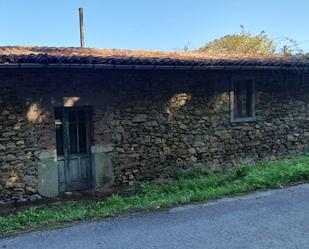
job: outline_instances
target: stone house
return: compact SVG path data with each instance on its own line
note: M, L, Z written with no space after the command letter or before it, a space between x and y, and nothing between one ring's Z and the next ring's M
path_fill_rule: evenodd
M247 160L274 159L305 152L309 149L309 60L304 58L284 57L277 56L271 57L214 56L195 53L136 51L126 50L34 47L0 47L0 54L0 202L32 200L40 195L50 197L57 196L60 192L103 187L113 184L128 184L167 175L175 169L202 166L212 170L224 170Z

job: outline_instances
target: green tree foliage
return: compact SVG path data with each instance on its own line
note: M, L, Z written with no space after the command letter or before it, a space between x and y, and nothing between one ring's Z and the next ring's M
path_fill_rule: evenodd
M253 35L249 32L244 32L244 31L240 34L228 35L210 42L206 43L206 44L197 50L200 52L216 53L235 54L245 54L264 55L268 55L276 53L276 46L273 40L267 35L263 32L258 35Z

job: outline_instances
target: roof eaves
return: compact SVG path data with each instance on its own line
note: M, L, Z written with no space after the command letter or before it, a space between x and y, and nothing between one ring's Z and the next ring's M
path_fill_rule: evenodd
M309 71L309 66L294 67L288 66L282 66L278 65L274 66L259 66L231 65L218 66L210 65L205 66L197 65L180 66L174 65L122 65L100 64L93 64L61 63L55 63L49 64L45 63L4 63L0 65L0 69L3 68L64 68L87 69L112 69L147 70L192 70L196 71L203 70L279 70L302 71Z

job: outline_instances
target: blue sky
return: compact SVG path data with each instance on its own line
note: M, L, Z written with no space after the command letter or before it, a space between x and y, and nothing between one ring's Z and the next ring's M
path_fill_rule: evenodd
M53 46L79 46L78 7L84 7L85 29L85 42L87 47L121 48L140 49L167 50L181 49L188 44L190 48L197 48L206 42L228 34L239 33L241 23L249 31L257 34L264 31L279 42L282 37L288 36L300 42L302 47L309 53L309 0L303 0L160 0L0 0L0 45L30 45Z

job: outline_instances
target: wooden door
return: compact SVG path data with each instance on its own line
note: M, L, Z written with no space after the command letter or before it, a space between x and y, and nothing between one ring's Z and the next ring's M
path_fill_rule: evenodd
M90 119L91 109L88 107L70 107L68 108L56 108L55 112L56 126L57 155L59 170L59 188L60 192L87 189L91 187L91 164L90 141Z

